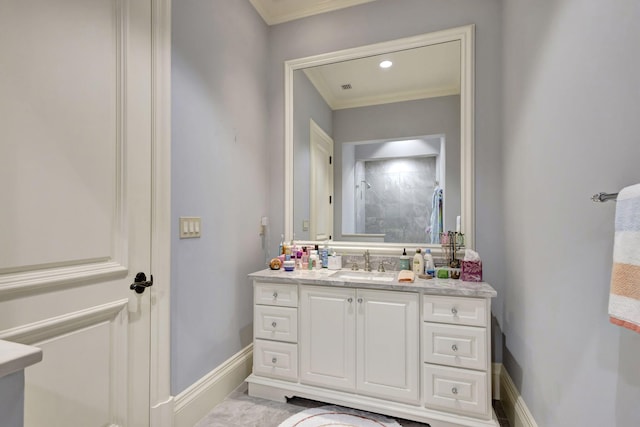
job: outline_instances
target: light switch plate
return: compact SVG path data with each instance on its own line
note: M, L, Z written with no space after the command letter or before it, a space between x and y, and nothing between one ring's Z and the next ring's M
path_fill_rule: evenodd
M201 238L201 217L180 217L179 231L181 239L190 238Z

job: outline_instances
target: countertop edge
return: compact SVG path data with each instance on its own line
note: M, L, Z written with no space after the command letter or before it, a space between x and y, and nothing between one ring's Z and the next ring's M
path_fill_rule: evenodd
M40 348L8 341L0 340L0 378L4 377L37 363L41 361L43 357L43 353Z
M497 291L486 282L467 282L451 279L417 279L412 283L399 283L396 277L392 282L364 281L354 280L344 281L337 277L331 277L335 273L321 271L317 273L313 272L307 277L303 277L306 273L287 272L282 270L265 269L247 275L251 279L263 282L274 283L297 284L353 288L357 287L373 289L418 292L434 295L446 295L485 298L497 298Z

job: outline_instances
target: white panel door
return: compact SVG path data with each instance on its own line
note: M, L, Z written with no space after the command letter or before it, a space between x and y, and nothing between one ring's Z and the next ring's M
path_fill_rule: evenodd
M357 296L357 388L360 393L410 403L417 403L419 396L419 325L418 294L392 291L359 290Z
M310 124L310 216L310 235L312 240L317 240L324 241L332 238L333 231L333 140L311 119Z
M150 275L151 157L151 4L150 0L0 0L0 199L0 338L42 347L44 361L25 370L25 426L149 426L149 353L150 291L139 294L129 289L138 271Z
M355 389L355 332L355 289L340 289L323 287L301 286L300 315L300 336L299 340L300 356L300 381L307 384L318 385L336 389L351 391Z

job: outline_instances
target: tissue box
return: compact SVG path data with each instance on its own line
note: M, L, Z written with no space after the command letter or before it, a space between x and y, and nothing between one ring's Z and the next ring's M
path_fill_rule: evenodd
M335 255L333 256L329 256L328 259L328 269L331 270L340 270L342 267L342 259L341 255Z
M461 263L461 275L460 279L463 281L478 282L482 282L482 261L466 261L462 260Z

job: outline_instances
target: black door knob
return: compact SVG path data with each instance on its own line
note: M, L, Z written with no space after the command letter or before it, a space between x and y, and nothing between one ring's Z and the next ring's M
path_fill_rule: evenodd
M138 272L134 280L134 283L130 285L130 289L134 291L139 294L142 294L146 288L153 285L153 275L150 275L150 279L148 282L146 276L144 272Z

